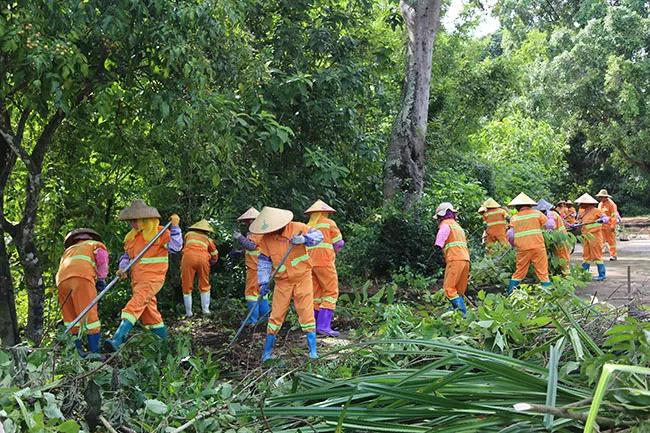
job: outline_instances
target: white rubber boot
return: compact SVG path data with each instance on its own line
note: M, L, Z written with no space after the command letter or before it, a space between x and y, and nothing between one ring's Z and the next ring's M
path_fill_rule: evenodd
M202 292L200 293L202 312L203 310L203 314L210 314L210 309L209 311L210 303L210 292Z
M191 318L193 316L192 309L192 295L190 294L183 294L183 300L185 308L187 318Z

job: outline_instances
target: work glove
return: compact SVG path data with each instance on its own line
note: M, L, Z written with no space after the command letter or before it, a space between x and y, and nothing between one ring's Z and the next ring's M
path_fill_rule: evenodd
M173 214L170 216L170 220L172 224L172 226L177 227L179 226L180 222L180 218L177 214Z
M607 219L607 217L603 216L604 217L600 217L596 222L601 223L605 223L605 222Z
M103 279L98 279L96 282L96 289L99 291L101 291L105 289L106 285L106 281Z
M291 239L291 243L294 245L300 245L305 243L305 237L302 235L296 235Z
M268 294L270 290L269 284L267 283L263 283L259 285L260 289L260 292L261 296L264 296Z
M233 239L239 241L244 237L241 233L235 230L233 233Z

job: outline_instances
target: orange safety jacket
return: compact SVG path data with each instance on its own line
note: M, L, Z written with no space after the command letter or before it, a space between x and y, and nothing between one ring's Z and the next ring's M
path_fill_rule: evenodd
M443 249L444 253L445 262L458 261L470 261L469 251L467 244L465 232L455 220L451 219L446 219L441 222L441 225L446 225L450 227L450 232Z
M256 271L258 266L258 262L260 253L259 246L262 236L263 235L258 235L250 233L246 237L257 244L257 249L253 250L245 250L245 264L247 268L252 271Z
M610 218L608 225L611 227L615 227L617 225L617 221L618 213L617 206L612 200L608 198L608 199L604 201L599 203L598 208L600 210L607 216Z
M275 278L278 279L287 279L298 280L306 274L311 273L312 267L312 263L305 244L295 246L281 267L280 262L287 250L291 246L290 239L299 234L307 234L311 228L305 224L297 222L291 222L282 230L281 234L273 233L263 235L259 243L259 247L260 253L270 258L273 264L274 269L279 268Z
M567 233L567 229L562 216L561 215L554 211L550 211L550 213L555 222L555 230L563 233Z
M77 277L83 278L95 283L96 279L96 266L95 251L99 249L107 250L106 246L101 242L93 240L85 240L72 245L65 250L60 262L59 268L55 279L57 285L68 278Z
M510 223L514 231L514 236L515 248L523 251L536 249L545 247L542 229L547 222L547 217L539 211L528 208L520 211L510 219Z
M218 257L218 251L214 243L207 235L193 231L188 231L185 237L183 252L183 254L192 254L204 256L206 260L212 259L216 260Z
M313 228L322 232L323 236L323 240L315 246L307 247L313 266L325 266L335 262L336 258L336 254L334 250L334 244L342 239L342 234L334 221L328 218L321 218Z
M582 228L582 234L591 233L597 233L602 231L603 225L604 224L596 222L598 219L605 215L601 210L594 206L580 213L580 220L583 225Z
M505 233L507 226L507 222L506 218L508 214L504 209L498 208L488 209L483 215L483 220L486 224L486 231L488 235L492 236L496 236Z
M131 278L133 282L140 281L157 281L164 280L168 269L169 256L167 246L170 239L170 234L167 229L146 252L143 256L131 269ZM124 243L124 248L131 260L145 247L148 242L144 240L142 232L138 232L132 240ZM164 227L158 226L157 231L161 231Z

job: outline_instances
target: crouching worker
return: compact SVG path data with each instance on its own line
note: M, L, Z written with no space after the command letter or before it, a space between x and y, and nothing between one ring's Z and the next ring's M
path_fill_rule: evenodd
M247 325L255 325L259 321L266 317L270 310L268 299L268 294L265 294L260 300L259 296L260 292L257 274L258 264L258 259L260 252L258 248L258 244L261 236L249 233L246 237L236 230L232 237L239 242L245 251L246 281L244 294L249 316ZM237 221L245 224L247 229L260 213L254 207L250 207L244 214L237 218Z
M58 271L56 275L56 282L58 290L58 299L66 327L70 325L78 316L97 296L97 289L102 290L106 287L105 279L108 273L109 256L106 247L102 242L100 235L92 229L84 228L79 228L68 233L64 240L65 251L61 259ZM99 345L101 325L98 315L97 305L95 305L70 332L76 336L81 329L87 333L88 350L92 353L99 353ZM81 339L76 339L75 344L80 355L85 356Z
M466 307L464 299L468 283L470 268L470 261L469 252L464 231L456 220L456 216L457 212L451 203L445 202L440 204L436 210L436 216L439 223L439 229L436 237L435 246L441 249L444 255L445 265L445 269L443 287L445 294L455 309L458 310L465 316L466 312Z
M144 254L142 258L130 268L132 296L122 311L121 316L121 322L113 338L106 341L105 349L109 351L117 351L130 331L138 320L147 328L163 339L167 339L167 331L160 313L157 308L156 294L160 291L164 283L168 266L168 252L179 253L184 243L179 225L181 219L175 214L170 217L171 228L160 236ZM163 227L159 225L160 214L157 209L149 206L142 200L134 200L131 205L121 211L119 218L130 223L132 229L126 236L124 240L125 252L120 259L118 274L121 278L128 278L125 270L131 260L141 252Z
M306 334L310 358L317 358L315 323L313 305L312 264L306 247L318 245L323 239L322 233L302 223L292 221L294 215L291 211L269 207L264 207L259 215L250 226L250 230L253 234L262 235L259 241L258 279L260 286L260 293L265 296L269 291L269 286L272 270L276 270L275 277L275 286L262 361L270 360L276 339L276 334L280 331L292 298L296 310L301 328Z
M538 210L531 209L538 204L523 192L510 202L509 206L516 206L517 214L512 217L510 221L511 227L508 231L508 239L515 248L516 252L516 269L511 278L507 292L508 296L518 286L528 273L529 267L532 263L536 274L542 286L551 286L548 268L548 258L543 235L543 229L551 230L555 228L554 220L549 218Z
M336 267L336 256L345 244L340 231L336 224L329 216L337 211L321 200L318 200L304 212L310 219L307 225L320 231L323 235L323 241L317 245L307 248L313 265L312 274L314 297L314 313L316 321L316 332L320 335L339 337L339 332L330 328L339 293L338 277Z
M209 314L211 285L209 279L211 267L217 263L218 257L218 251L213 241L209 238L208 234L214 232L208 221L204 219L187 228L188 232L185 236L183 252L181 263L181 276L184 307L188 318L193 317L192 306L192 293L194 285L194 280L198 275L198 280L201 304L203 314Z

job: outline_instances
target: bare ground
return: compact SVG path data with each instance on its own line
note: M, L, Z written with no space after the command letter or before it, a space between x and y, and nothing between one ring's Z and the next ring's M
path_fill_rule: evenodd
M618 261L608 261L609 255L607 250L605 254L607 278L604 282L593 281L584 289L579 290L578 294L585 297L597 297L599 301L604 301L619 306L630 304L650 306L650 236L647 232L650 225L650 219L636 218L628 221L632 224L626 224L627 220L623 219L626 226L625 235L621 237L629 240L617 242L618 254ZM582 261L582 245L577 245L572 257L572 262L579 265ZM596 269L592 266L591 272L596 276ZM628 267L630 276L628 291Z

